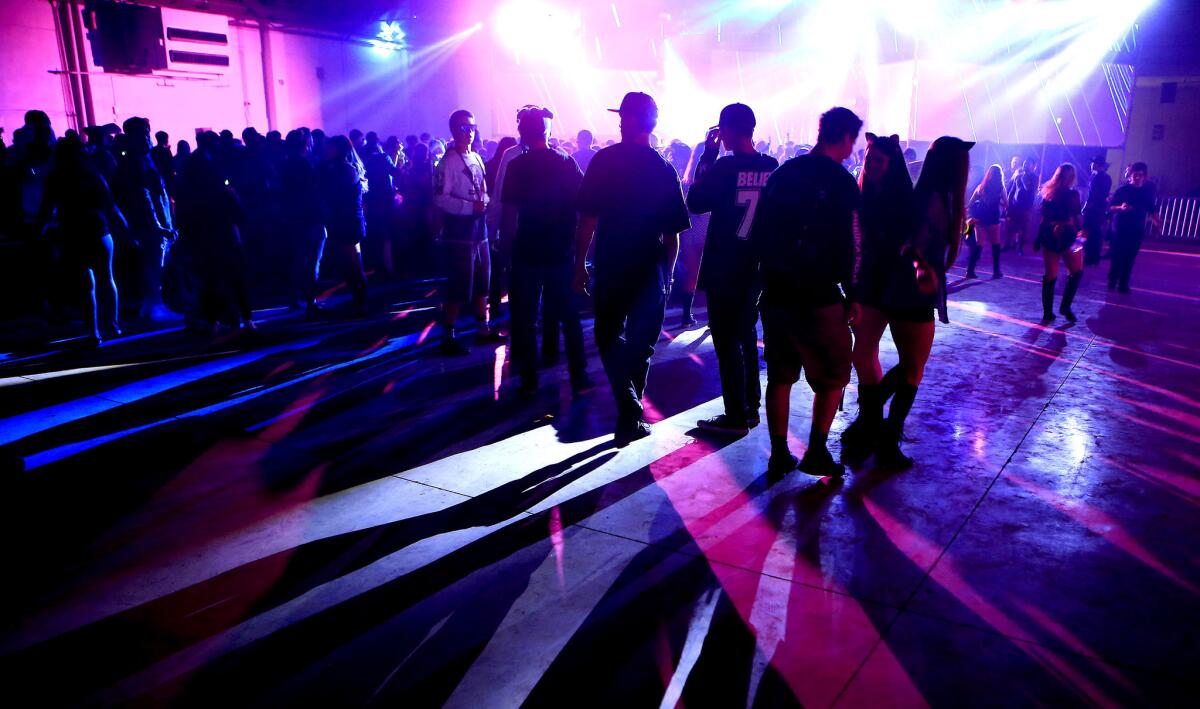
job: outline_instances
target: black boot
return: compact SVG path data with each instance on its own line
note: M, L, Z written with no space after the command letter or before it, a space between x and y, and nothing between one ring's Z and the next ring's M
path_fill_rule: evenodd
M878 386L878 403L881 408L896 392L898 388L906 379L901 367L897 365L885 373Z
M859 412L857 417L843 432L841 436L843 459L865 459L866 455L876 442L882 420L883 404L881 384L864 384L859 386Z
M976 271L975 269L980 257L982 251L982 247L976 245L968 246L969 250L968 268L966 275L967 278L977 278Z
M683 304L681 322L681 326L688 327L697 324L692 311L695 294L694 291L690 293L686 292L682 294Z
M883 423L880 440L875 453L875 463L881 467L900 470L913 466L913 460L904 454L899 446L902 436L904 424L914 402L918 387L904 382L896 390L887 418Z
M1060 312L1070 323L1074 323L1078 320L1070 307L1077 292L1084 273L1080 271L1069 276L1065 285L1064 292L1060 306Z
M1044 276L1042 286L1043 322L1049 322L1055 320L1055 315L1053 311L1053 301L1056 279L1049 279Z
M993 279L997 279L1003 276L1000 266L1001 247L997 244L993 244L991 248L992 252L993 270Z

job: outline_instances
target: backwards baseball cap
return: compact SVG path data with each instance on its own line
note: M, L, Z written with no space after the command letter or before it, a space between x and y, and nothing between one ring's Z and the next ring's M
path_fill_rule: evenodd
M752 133L756 125L756 116L750 107L741 103L735 103L724 107L720 113L718 124L720 127L748 134Z
M521 135L532 134L541 134L549 130L549 120L554 118L554 114L548 109L534 105L526 105L519 110L517 115L518 131Z
M658 108L653 98L647 94L640 92L628 92L623 99L620 108L607 110L616 113L643 116L658 117Z

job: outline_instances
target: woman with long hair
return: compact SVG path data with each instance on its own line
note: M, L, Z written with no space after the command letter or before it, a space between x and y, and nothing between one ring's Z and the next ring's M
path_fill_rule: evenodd
M967 278L977 278L975 268L985 245L990 245L993 264L992 279L1002 278L1000 266L1001 243L1000 228L1001 215L1007 208L1008 203L1001 166L993 163L988 169L982 181L975 190L970 200L970 217L975 220L975 244L970 248Z
M124 229L127 225L104 178L95 170L78 137L69 137L57 142L52 166L47 176L42 198L39 222L47 226L53 218L57 226L58 244L63 261L88 297L82 311L91 343L99 346L105 333L120 337L118 294L112 271L114 244L110 229L114 226Z
M1054 174L1042 187L1041 217L1034 248L1042 248L1045 268L1042 286L1043 323L1054 320L1053 299L1060 261L1065 264L1069 274L1060 305L1060 311L1069 322L1074 323L1077 319L1070 306L1077 292L1083 276L1083 254L1081 236L1081 198L1074 188L1076 180L1075 166L1064 162L1056 170Z
M354 159L355 152L352 143L345 135L330 137L325 145L324 160L318 172L324 219L330 245L335 251L342 266L345 281L350 290L356 309L364 311L367 285L362 263L360 245L365 235L365 222L363 206L363 188Z
M680 298L682 302L681 327L690 327L697 323L692 311L709 222L710 214L692 214L692 227L680 234L679 268L681 269ZM686 194L695 178L695 171L704 148L704 143L699 143L692 151L684 169L684 173L680 175L683 189Z
M914 464L899 448L905 421L911 410L931 352L935 328L935 311L943 323L948 322L946 311L946 273L957 257L965 210L965 197L969 168L969 150L975 143L944 135L933 142L925 158L918 181L913 191L914 219L910 239L900 244L896 258L890 262L882 295L882 305L899 357L899 362L881 378L877 395L880 409L888 397L892 399L887 418L882 421L875 450L875 461L880 467L902 469Z
M879 344L884 331L890 325L889 310L885 297L891 272L900 267L901 246L911 240L913 232L913 186L897 136L884 137L868 132L863 168L860 172L862 253L858 298L863 312L853 328L855 338L852 359L858 377L859 415L842 435L843 451L852 458L865 458L877 440L882 419L884 401L881 383L883 375L879 359ZM905 326L898 320L893 326L893 335Z

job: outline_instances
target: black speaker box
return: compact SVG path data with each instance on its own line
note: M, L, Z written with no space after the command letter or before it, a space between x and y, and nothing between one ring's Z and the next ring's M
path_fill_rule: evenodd
M159 8L132 4L100 1L87 3L84 8L84 20L92 51L93 63L108 72L131 74L142 74L167 67L167 62L161 12Z

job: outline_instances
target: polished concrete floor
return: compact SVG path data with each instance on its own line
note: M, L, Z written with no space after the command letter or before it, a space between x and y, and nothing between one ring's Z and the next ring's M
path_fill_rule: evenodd
M429 284L412 284L371 318L310 324L281 316L250 336L199 340L170 329L84 352L63 344L0 358L0 454L3 458L5 601L0 610L0 679L10 706L105 705L770 707L1112 705L1196 706L1200 644L1200 257L1159 247L1140 256L1133 294L1108 293L1098 268L1083 281L1077 326L1038 324L1040 259L1009 257L1003 280L953 281L951 325L941 326L904 446L919 462L908 472L890 474L866 462L837 482L795 473L771 485L765 475L766 426L732 442L699 436L694 421L721 411L714 356L706 329L668 329L655 357L647 399L654 435L619 450L610 443L614 411L606 391L572 399L562 366L548 369L536 398L518 398L502 345L479 347L463 360L434 357ZM796 453L804 449L809 391L795 391L792 428ZM854 416L853 383L834 433ZM896 358L885 337L885 366Z

